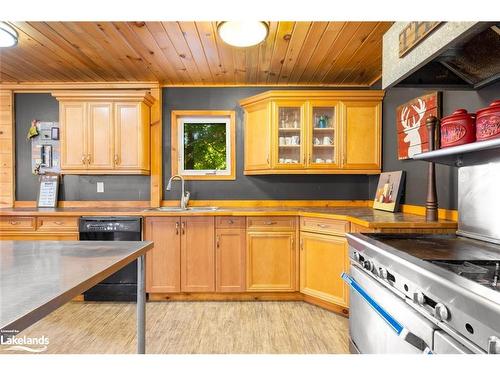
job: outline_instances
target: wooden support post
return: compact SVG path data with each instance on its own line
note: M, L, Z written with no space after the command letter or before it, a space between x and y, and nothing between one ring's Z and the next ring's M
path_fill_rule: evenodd
M438 221L438 208L436 187L435 162L429 162L428 169L428 186L426 204L426 221ZM438 120L435 116L430 116L426 121L426 125L428 132L429 151L433 151L435 148L435 131Z

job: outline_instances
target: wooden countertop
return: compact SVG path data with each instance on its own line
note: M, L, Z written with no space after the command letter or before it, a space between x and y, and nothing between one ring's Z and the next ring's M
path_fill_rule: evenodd
M440 220L436 222L427 222L424 216L399 212L395 213L380 211L367 207L342 207L337 207L221 207L215 211L175 212L166 212L156 211L147 207L141 208L23 208L8 208L0 209L0 216L123 216L127 215L148 217L153 216L293 216L327 218L343 220L369 228L457 228L457 222L448 220Z

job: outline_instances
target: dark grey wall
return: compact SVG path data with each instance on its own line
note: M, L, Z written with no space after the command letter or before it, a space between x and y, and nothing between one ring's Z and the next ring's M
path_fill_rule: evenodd
M401 203L417 205L424 205L427 192L427 162L407 160L401 161L397 159L396 118L396 107L418 96L431 91L431 89L411 88L394 88L387 90L383 105L383 171L406 170L406 191ZM458 108L463 108L473 112L488 105L494 100L500 98L500 82L478 91L459 91L443 90L443 117L448 115ZM437 165L436 171L438 190L438 202L440 208L457 209L457 168ZM378 178L372 175L369 179L370 183L370 196L374 195Z
M338 199L347 200L368 199L368 177L363 175L285 175L247 176L243 175L243 111L238 104L238 100L272 89L268 87L245 87L229 88L167 88L163 90L163 144L164 156L163 161L164 187L171 175L171 157L170 153L171 143L171 124L170 120L171 110L184 110L188 109L205 110L215 109L236 111L236 126L237 130L236 151L236 181L186 181L187 188L191 193L192 199L204 200L243 199L279 199L283 200L304 199ZM179 185L177 181L171 192L164 191L164 199L179 199Z
M16 177L16 200L37 200L38 177L31 173L31 142L25 138L33 119L44 121L58 121L58 101L49 94L23 94L15 94ZM59 200L150 200L150 189L149 176L90 176L66 175L62 180L59 196ZM104 193L96 193L96 181L104 181Z

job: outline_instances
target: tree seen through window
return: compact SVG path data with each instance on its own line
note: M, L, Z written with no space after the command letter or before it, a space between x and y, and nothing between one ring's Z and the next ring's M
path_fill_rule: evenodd
M184 123L184 170L224 170L227 168L226 163L226 123Z

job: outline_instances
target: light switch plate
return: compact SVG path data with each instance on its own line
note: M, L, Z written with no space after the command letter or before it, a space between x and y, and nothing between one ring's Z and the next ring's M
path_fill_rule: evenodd
M104 182L97 182L97 193L104 193Z

